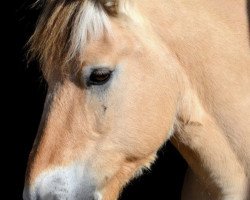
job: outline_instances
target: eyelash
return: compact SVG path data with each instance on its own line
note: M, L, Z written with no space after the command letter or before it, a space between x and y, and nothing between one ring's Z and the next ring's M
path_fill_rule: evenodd
M88 78L87 79L87 86L94 86L92 85L98 86L106 84L111 78L112 76L112 72L114 72L109 69L103 68L99 68L97 69L93 69L90 74Z

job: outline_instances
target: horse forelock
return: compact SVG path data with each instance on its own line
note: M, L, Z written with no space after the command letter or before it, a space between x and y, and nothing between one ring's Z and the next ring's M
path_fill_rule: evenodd
M86 45L89 40L97 39L105 35L109 35L111 28L107 12L105 10L99 1L89 0L61 0L57 1L53 0L41 0L39 1L44 7L36 29L29 42L30 51L30 58L38 58L41 64L44 74L48 76L55 70L65 73L69 64L78 63Z

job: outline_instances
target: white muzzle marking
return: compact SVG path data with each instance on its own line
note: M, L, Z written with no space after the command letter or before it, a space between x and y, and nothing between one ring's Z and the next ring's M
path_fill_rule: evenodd
M70 166L72 167L59 168L48 171L43 173L37 178L32 186L27 186L24 188L23 197L24 200L101 200L102 198L100 194L96 190L96 185L94 179L91 177L91 173L86 168L78 166Z

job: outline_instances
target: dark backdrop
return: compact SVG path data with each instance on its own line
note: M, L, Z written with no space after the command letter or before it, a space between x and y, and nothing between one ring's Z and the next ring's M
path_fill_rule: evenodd
M11 10L13 12L15 28L9 28L10 34L14 34L10 42L13 47L11 47L11 58L8 58L9 66L11 77L7 95L7 103L11 103L10 116L6 117L12 122L8 128L11 141L14 146L14 152L10 151L11 156L11 166L15 168L10 173L14 176L11 182L11 192L8 199L21 199L26 165L28 157L39 123L42 112L44 99L46 94L46 84L43 79L37 63L35 61L27 65L25 44L34 29L36 21L40 11L39 9L31 9L31 5L34 0L20 0L16 1L12 1ZM186 167L186 163L170 143L168 143L158 152L159 158L149 171L145 172L144 175L131 182L124 191L121 198L123 200L131 200L135 199L152 200L164 199L179 200L183 180ZM15 49L15 56L13 59L13 49Z

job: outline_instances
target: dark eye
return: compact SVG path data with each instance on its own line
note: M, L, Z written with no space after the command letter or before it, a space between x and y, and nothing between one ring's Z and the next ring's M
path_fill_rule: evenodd
M103 85L110 80L112 73L112 71L108 69L102 68L104 69L94 69L91 73L87 81L87 85L89 86L94 85Z

